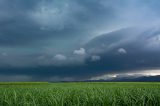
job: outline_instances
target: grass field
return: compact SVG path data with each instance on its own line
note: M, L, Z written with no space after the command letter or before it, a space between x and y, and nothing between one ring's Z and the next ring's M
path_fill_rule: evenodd
M87 83L83 82L73 83L52 83L42 82L44 83L38 82L36 83L32 82L32 83L28 82L24 83L22 82L19 82L15 83L0 83L0 106L160 106L160 83L153 82L147 83L142 82L138 83L134 82L121 82L113 83L109 82L107 83L103 82Z

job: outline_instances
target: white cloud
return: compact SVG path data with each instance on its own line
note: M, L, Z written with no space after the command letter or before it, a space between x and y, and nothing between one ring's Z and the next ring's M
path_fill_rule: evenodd
M91 58L91 61L97 61L101 59L101 57L97 55L93 55Z
M146 76L156 76L160 75L160 70L158 69L154 69L152 70L146 70L136 71L132 72L134 71L130 72L123 72L125 73L122 72L120 73L106 74L103 75L90 78L90 80L111 80L117 78L127 78L125 77L130 78L134 78Z
M54 56L54 59L62 61L67 59L67 57L63 55L59 54L58 54Z
M90 78L90 80L110 80L116 78L118 74L107 74L105 75L99 76Z
M79 55L83 55L86 54L86 50L83 48L78 49L80 50L74 50L73 54Z
M118 53L122 54L126 54L128 52L123 48L119 48L118 51Z

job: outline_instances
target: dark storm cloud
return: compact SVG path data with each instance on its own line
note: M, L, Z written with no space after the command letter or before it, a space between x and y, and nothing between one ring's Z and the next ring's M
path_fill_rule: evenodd
M40 1L32 0L26 0L28 1L20 0L9 1L7 0L1 0L0 27L0 45L4 46L7 45L12 46L17 45L15 46L26 45L36 45L34 44L40 45L40 44L44 45L44 42L56 42L56 40L69 38L66 42L72 42L72 39L82 39L84 40L91 36L95 36L93 32L99 32L99 30L105 29L111 26L112 28L117 22L121 24L122 19L126 19L128 24L132 21L143 20L138 18L139 17L143 19L144 15L146 20L154 14L157 12L152 13L152 9L156 8L151 6L156 3L152 2L151 5L150 7L149 3L138 2L128 1L119 1L114 2L110 0L106 2L105 0L84 0L86 1L72 0L61 1L55 0L38 0ZM141 15L137 14L136 10L132 9L139 3L138 7ZM142 7L146 7L150 13L145 13ZM128 9L129 8L132 14L129 14ZM133 3L133 7L129 6ZM137 18L133 16L139 15ZM147 15L151 13L151 16Z
M156 27L152 28L146 28L146 30L137 28L128 28L124 29L114 32L97 37L92 40L86 45L85 46L87 51L86 52L91 55L97 55L101 57L101 60L100 60L96 62L89 62L89 66L92 66L93 69L102 70L98 72L101 73L117 73L121 72L148 69L153 68L158 68L160 67L159 63L160 63L159 53L160 53L159 47L160 49L159 31L159 27ZM91 56L88 60L89 61L90 61Z
M0 22L0 45L3 46L7 45L8 46L12 46L18 44L20 45L28 41L28 40L30 41L35 37L37 38L38 34L39 36L41 32L38 32L36 26L28 19L28 15L27 15L34 7L36 3L36 1L32 0L25 1L19 0L10 1L6 0L1 0L1 4L0 2L1 8L0 6L1 10L0 17L1 17Z
M104 10L104 6L103 6L97 1L83 1L79 2L78 0L76 1L72 1L66 0L68 1L49 0L44 1L44 0L37 1L35 0L30 0L26 1L22 0L17 0L11 1L5 0L1 0L0 29L0 37L0 45L4 46L7 45L11 46L18 45L24 45L30 43L34 43L38 41L45 40L42 42L44 42L51 38L52 40L63 37L65 38L67 36L71 37L87 35L87 31L95 29L96 28L91 25L94 19L95 21L96 19L95 25L100 24L104 16L107 20L112 17L112 10L110 9ZM95 15L96 13L96 17L94 17ZM82 33L85 32L86 34Z
M70 57L65 57L64 55L60 55L60 54L56 56L57 58L55 59L60 59L60 61L56 60L56 64L55 65L53 60L52 63L54 64L48 64L48 66L35 65L34 67L26 68L28 67L23 67L15 68L17 67L8 66L8 68L1 69L1 74L6 75L12 75L29 76L34 80L41 80L39 81L46 80L66 80L64 79L71 80L81 80L88 79L94 76L112 73L118 73L133 72L137 70L158 69L160 66L159 64L160 60L159 56L160 50L158 49L159 47L159 33L158 28L149 28L145 29L133 28L125 28L127 29L122 29L111 33L102 35L97 37L90 41L84 46L83 50L85 50L85 54L83 55L86 55L83 61L85 63L84 64L77 65L75 64L71 64L63 65L67 62L71 62ZM92 61L92 56L100 57L96 61ZM57 65L58 61L59 62L64 64L61 64ZM84 56L81 54L75 54L77 55ZM31 64L37 64L37 60L36 62ZM52 58L54 57L50 57L48 59ZM98 49L102 49L103 50L98 50ZM156 46L157 44L158 42L158 46ZM132 36L132 38L129 37ZM74 62L76 62L75 59ZM154 44L153 42L154 39ZM80 48L79 51L81 50Z
M6 80L3 76L7 78L13 76L12 79L23 80L50 80L48 81L57 80L80 80L89 78L107 73L122 72L152 68L159 68L160 57L159 54L159 27L154 27L159 25L159 10L160 2L157 0L151 1L147 0L115 0L117 1L109 0L60 0L15 0L11 1L7 0L0 0L0 75L2 80ZM134 26L136 27L129 28L127 27ZM119 28L121 30L114 31ZM94 37L91 41L90 39Z

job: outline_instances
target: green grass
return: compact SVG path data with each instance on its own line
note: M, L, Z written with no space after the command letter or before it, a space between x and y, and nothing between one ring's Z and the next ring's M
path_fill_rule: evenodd
M151 82L149 83L141 83L132 82L125 83L127 82L111 83L112 82L107 83L103 82L89 83L80 82L76 83L52 83L42 82L44 83L38 82L20 82L16 83L0 83L0 106L160 106L160 83Z

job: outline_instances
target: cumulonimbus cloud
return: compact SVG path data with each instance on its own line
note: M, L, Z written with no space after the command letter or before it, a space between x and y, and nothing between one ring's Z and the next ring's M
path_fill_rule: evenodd
M38 79L50 77L52 79L59 79L63 77L66 79L83 79L101 74L110 73L109 71L115 72L136 70L142 68L146 69L149 67L159 67L160 58L159 41L159 16L159 9L160 5L158 0L151 1L139 0L115 0L117 1L109 0L61 0L63 1L55 0L16 0L12 1L8 0L0 0L0 66L0 71L3 75L7 74L19 76L17 74L25 75L35 77Z

